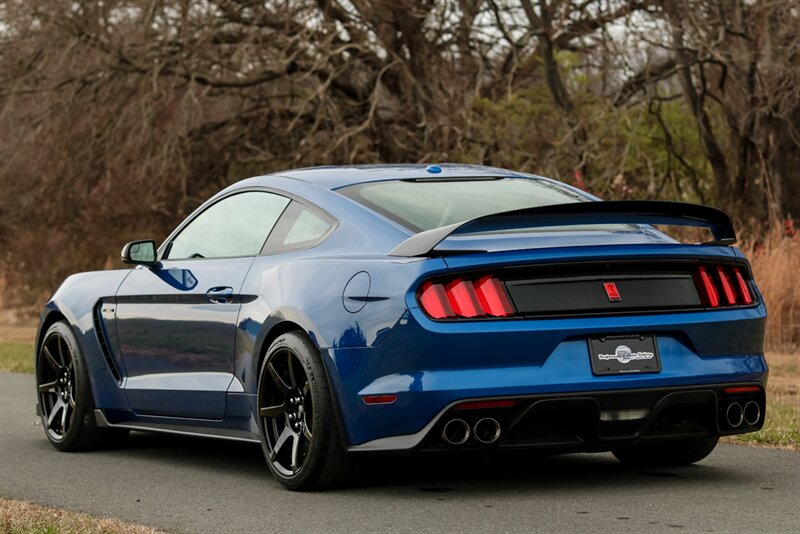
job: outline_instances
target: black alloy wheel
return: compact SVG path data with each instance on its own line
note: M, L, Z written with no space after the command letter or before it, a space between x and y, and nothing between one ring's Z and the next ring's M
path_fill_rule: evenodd
M59 320L50 326L43 337L36 360L36 382L39 411L46 436L54 447L63 451L75 451L119 446L127 438L129 431L121 429L98 428L95 420L93 395L84 359L72 329L68 323Z
M37 368L39 404L41 408L43 424L48 437L52 441L59 442L64 440L73 424L73 420L75 415L76 399L75 391L76 385L74 360L66 340L60 332L52 332L44 341L41 348Z
M295 476L303 467L313 440L313 400L310 395L310 383L305 371L297 356L289 348L281 348L272 354L266 364L266 372L262 378L262 387L263 395L259 406L268 458L275 470L287 477Z
M260 369L258 395L258 419L263 452L270 470L277 481L290 490L322 489L337 486L351 478L355 462L346 451L337 419L333 397L319 351L302 331L289 331L274 340L267 351Z

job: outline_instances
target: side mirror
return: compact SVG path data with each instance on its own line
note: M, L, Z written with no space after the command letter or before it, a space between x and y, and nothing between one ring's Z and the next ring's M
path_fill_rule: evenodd
M151 267L157 267L161 265L157 260L155 241L151 240L141 240L128 243L123 248L121 254L121 258L123 262L128 264L143 265Z

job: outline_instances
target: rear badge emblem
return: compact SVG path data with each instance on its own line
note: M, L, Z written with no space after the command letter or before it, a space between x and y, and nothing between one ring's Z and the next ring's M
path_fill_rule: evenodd
M611 282L604 282L603 285L609 301L612 302L618 302L622 300L618 289L615 283Z

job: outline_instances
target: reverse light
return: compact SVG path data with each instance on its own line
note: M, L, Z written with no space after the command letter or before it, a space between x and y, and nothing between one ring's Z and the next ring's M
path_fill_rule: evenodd
M606 422L619 422L639 420L646 418L650 414L650 409L632 409L628 410L600 411L600 420Z
M477 278L457 277L449 280L437 281L427 281L423 283L417 295L420 306L427 315L434 319L478 318L493 317L506 317L514 315L515 310L501 280L491 274Z

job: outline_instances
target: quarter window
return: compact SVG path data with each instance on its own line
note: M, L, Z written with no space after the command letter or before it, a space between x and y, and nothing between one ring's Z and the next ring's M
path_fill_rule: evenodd
M321 242L332 229L335 223L331 218L321 211L307 206L299 202L293 201L285 211L269 238L265 250L270 253L301 249L313 246Z
M170 259L210 258L254 256L259 254L272 229L290 202L288 198L266 192L252 191L237 194L227 197L212 205L195 218L173 239L164 257Z
M291 227L283 243L288 246L300 244L317 240L330 228L330 224L318 215L309 210L303 210L299 215L294 223Z

